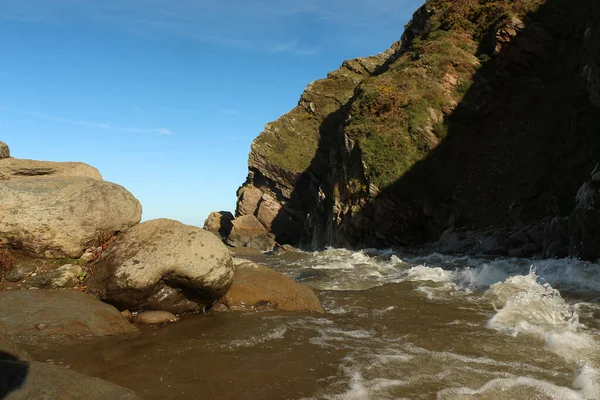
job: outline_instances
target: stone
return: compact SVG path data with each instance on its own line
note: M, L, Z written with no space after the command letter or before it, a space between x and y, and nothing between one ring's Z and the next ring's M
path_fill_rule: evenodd
M112 306L101 302L89 295L75 290L14 290L0 292L0 331L19 343L38 344L42 342L73 341L89 337L97 337L120 334L127 334L135 332L136 328L132 325Z
M568 226L569 248L569 255L591 261L597 261L600 257L600 248L597 243L600 243L600 208L600 183L592 180L583 184L579 190L576 197L576 206L569 218Z
M118 232L123 232L140 222L142 209L140 204L131 193L121 186L100 180L87 178L43 177L0 181L0 241L5 243L14 250L22 250L30 255L45 258L79 258L87 248L94 244L105 240Z
M262 198L263 194L259 189L251 185L246 185L248 186L243 186L239 189L237 194L238 198L236 210L236 216L238 217L248 215L255 215L258 205Z
M230 212L224 211L219 212L212 212L205 221L203 229L211 232L221 239L222 239L228 236L231 230L234 217Z
M83 279L86 276L81 266L70 264L66 264L54 270L44 272L28 278L25 282L27 285L43 289L50 289L71 288L77 286Z
M311 288L296 282L290 278L265 266L241 259L234 259L235 265L234 281L230 289L221 301L221 310L238 310L259 308L276 310L297 311L324 312L319 300Z
M245 215L235 219L233 222L233 227L226 241L227 244L233 247L249 247L258 249L264 251L272 251L276 244L274 239L256 217L252 215Z
M25 265L20 265L11 270L4 273L4 278L9 282L18 282L31 275L37 270L37 266L30 264L23 264Z
M257 218L266 229L270 231L274 221L280 214L282 208L281 204L274 199L268 194L263 194L262 199L258 205L258 209L256 213Z
M10 158L10 150L7 144L1 141L0 142L0 160Z
M178 321L180 319L172 313L165 311L145 311L137 314L134 318L134 323L142 325L153 325L169 323Z
M0 180L18 179L47 176L62 177L84 177L98 180L102 180L102 176L97 169L84 163L76 162L53 162L10 158L0 159Z
M116 238L112 246L105 250L95 265L95 274L86 281L87 288L104 300L116 305L121 309L136 311L148 309L161 310L177 313L199 311L211 306L226 293L233 279L233 265L230 251L215 235L200 228L183 224L177 221L165 219L159 219L142 223Z
M35 399L46 400L74 400L78 399L95 400L117 399L122 400L142 400L142 398L134 392L107 381L83 375L69 369L48 363L38 362L27 362L16 360L0 360L0 398L6 400L31 400Z

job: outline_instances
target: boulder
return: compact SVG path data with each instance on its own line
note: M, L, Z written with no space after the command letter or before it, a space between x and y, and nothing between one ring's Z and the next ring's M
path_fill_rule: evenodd
M237 310L263 308L276 310L324 312L319 300L311 288L296 282L290 278L265 266L259 265L247 260L235 259L235 272L233 284L228 292L221 300L216 310Z
M233 247L246 247L255 248L264 251L270 251L275 247L276 243L273 237L254 215L245 215L235 219L232 223L233 225L232 229L226 241L227 244Z
M0 142L0 160L10 158L10 150L7 144L1 141Z
M224 244L213 234L197 227L185 225L176 221L165 219L160 219L142 223L116 238L115 243L103 253L95 266L96 273L85 282L88 288L105 300L121 308L136 311L147 309L168 311L178 313L201 310L212 305L227 292L233 278L233 266L231 254Z
M172 313L165 311L146 311L137 314L134 318L134 323L142 325L153 325L169 323L178 321L180 319Z
M102 180L102 176L96 168L80 162L53 162L10 158L0 159L0 180L27 178L46 176L61 177L84 177L98 180Z
M13 269L4 272L4 277L6 281L11 282L18 282L31 275L37 270L37 266L30 264L21 265L17 266Z
M89 295L75 290L14 290L0 292L0 331L20 343L39 344L44 341L51 342L62 341L66 342L87 337L95 337L136 332L136 328L132 325L112 306L101 302Z
M229 234L231 230L234 217L230 212L224 211L219 212L213 212L209 215L204 224L204 229L214 234L221 239L226 238Z
M70 264L66 264L54 270L39 273L26 279L25 283L30 286L43 289L50 289L71 288L77 286L83 279L85 274L81 266Z
M134 392L107 381L83 375L65 368L42 362L27 362L16 360L0 360L0 398L6 400L31 400L35 399L46 400L75 400L79 399L96 400L116 399L123 400L142 400L142 398Z
M262 198L263 194L259 189L251 185L247 185L240 188L237 193L238 198L236 210L236 216L240 217L246 215L255 215L258 205Z
M98 241L102 241L118 232L123 232L140 222L142 209L140 203L124 188L115 184L91 178L43 177L0 181L0 242L6 243L15 250L21 250L33 256L48 258L78 258L83 254L84 250Z

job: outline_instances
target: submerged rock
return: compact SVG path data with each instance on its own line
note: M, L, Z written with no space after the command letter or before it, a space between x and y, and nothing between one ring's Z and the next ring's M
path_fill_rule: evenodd
M142 325L152 325L169 323L178 321L180 319L172 313L165 311L145 311L137 314L134 318L134 323Z
M16 290L0 292L0 330L16 341L37 345L42 342L67 341L76 340L83 337L122 334L135 332L136 328L132 325L112 306L101 302L89 295L75 290Z
M216 310L228 310L251 309L257 308L293 311L307 311L323 313L323 309L318 298L310 288L294 281L290 278L265 266L259 265L247 260L235 259L235 272L233 284L220 303Z
M18 179L47 176L62 177L84 177L98 180L102 180L102 176L96 168L81 162L56 162L32 160L9 158L0 160L0 180Z
M228 291L233 278L233 266L231 254L224 244L211 233L197 227L186 225L174 220L160 219L142 223L117 238L112 246L104 252L95 266L96 274L86 281L89 290L99 295L103 299L121 308L136 311L147 309L158 309L177 313L202 310L211 306Z
M118 232L123 232L140 222L142 209L140 204L131 193L119 185L95 179L85 178L43 177L0 181L0 240L16 250L22 250L31 255L47 258L79 258L92 243L104 240Z

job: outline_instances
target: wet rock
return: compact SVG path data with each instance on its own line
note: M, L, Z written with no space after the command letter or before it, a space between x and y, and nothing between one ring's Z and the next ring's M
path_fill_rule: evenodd
M108 399L131 400L143 400L140 396L132 391L103 380L86 376L62 367L40 362L27 362L16 360L0 360L0 398L7 400L31 400L35 399L70 400L84 399L89 400L104 400Z
M36 271L37 267L31 264L27 264L18 266L11 270L4 273L4 278L9 282L18 282L31 275Z
M227 292L233 278L233 265L230 252L225 245L212 234L200 228L183 224L173 220L160 219L142 223L116 238L112 246L105 250L95 266L96 273L86 281L87 289L120 308L135 311L147 309L158 309L178 313L201 310L212 305Z
M30 286L42 289L50 289L71 288L78 285L84 277L84 272L81 266L70 264L66 264L55 270L39 273L35 276L29 277L25 282Z
M0 180L18 179L47 176L60 177L84 177L98 180L102 180L102 176L96 168L80 162L55 162L8 158L0 160Z
M137 330L112 306L101 302L89 295L75 290L17 290L0 292L0 330L17 342L37 345L41 342L70 341L90 336L101 336L131 333Z
M128 320L128 321L133 322L134 317L130 310L125 310L120 313Z
M213 212L209 215L204 224L204 229L214 234L221 239L223 239L227 237L231 231L233 225L232 224L234 217L230 212L224 211L219 212Z
M569 219L568 231L569 239L569 252L571 256L575 256L587 260L594 261L600 258L600 221L600 182L593 180L584 183L577 193L576 200L576 207Z
M0 181L0 239L14 249L24 251L31 255L43 258L79 258L92 243L104 240L118 232L123 232L140 222L142 209L140 203L124 188L116 184L88 178L46 177Z
M1 141L0 142L0 159L6 159L10 157L10 150L7 144Z
M307 286L298 283L280 273L261 265L245 260L235 259L235 273L233 283L229 291L221 301L221 307L216 309L227 310L252 309L256 308L295 311L309 311L322 313L323 309L315 293Z
M178 321L180 319L172 313L165 311L145 311L137 314L134 318L134 323L142 325L149 325L164 324Z
M6 336L0 335L0 361L10 359L16 359L24 361L30 361L32 360L28 353L9 338ZM2 397L0 393L0 399ZM0 372L0 376L2 375ZM0 384L0 388L2 387ZM1 388L0 392L1 393Z
M257 218L252 215L244 215L234 220L232 229L227 240L227 244L233 247L249 247L261 250L262 251L270 251L275 247L276 243L273 237L261 223Z

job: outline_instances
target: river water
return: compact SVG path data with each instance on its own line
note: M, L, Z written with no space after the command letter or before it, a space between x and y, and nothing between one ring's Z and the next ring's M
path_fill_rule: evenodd
M258 260L314 288L326 309L324 315L271 312L230 313L187 316L174 325L145 328L140 336L43 351L33 355L86 374L100 377L137 391L146 399L536 399L600 399L600 265L570 259L556 260L501 259L450 256L437 254L421 255L370 250L354 252L337 248L315 253L287 253Z

